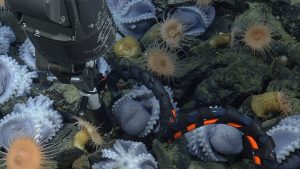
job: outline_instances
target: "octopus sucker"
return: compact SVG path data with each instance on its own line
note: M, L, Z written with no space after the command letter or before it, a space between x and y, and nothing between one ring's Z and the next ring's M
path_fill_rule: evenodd
M269 130L268 129L267 134L271 136L275 143L275 149L277 160L280 164L281 163L290 157L295 151L300 149L300 115L292 115L294 116L289 116L283 119L275 126Z
M3 92L0 96L0 104L2 104L9 100L10 98L15 96L15 97L23 95L29 92L31 83L33 78L37 77L37 76L36 72L29 72L26 66L19 65L15 59L6 55L0 55L0 71L1 77L0 81Z

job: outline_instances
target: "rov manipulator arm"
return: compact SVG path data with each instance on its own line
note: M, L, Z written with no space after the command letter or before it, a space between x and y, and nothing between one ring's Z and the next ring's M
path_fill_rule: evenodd
M95 59L106 53L110 48L114 40L115 29L110 15L104 0L91 0L87 1L73 0L5 0L6 7L10 9L13 13L24 31L36 48L36 64L39 71L51 72L52 76L48 76L50 80L73 84L84 93L95 93L94 77L97 72L95 68Z
M92 100L99 99L95 85L95 78L98 72L96 67L95 60L109 51L114 41L116 30L107 6L105 0L91 0L87 1L79 0L5 0L6 7L12 11L21 27L36 48L36 63L38 71L52 72L48 77L48 80L63 83L74 84L83 94L93 98ZM99 100L90 104L91 109L96 109L100 107Z

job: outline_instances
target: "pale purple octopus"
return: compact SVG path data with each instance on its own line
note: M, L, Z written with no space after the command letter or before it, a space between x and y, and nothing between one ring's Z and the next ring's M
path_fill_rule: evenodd
M190 36L197 36L203 34L212 22L215 16L215 11L214 7L210 6L205 7L191 6L183 6L177 8L172 16L172 18L178 19L184 26L184 31L185 35Z
M293 156L294 152L296 152L300 150L300 115L292 115L294 116L289 116L283 119L275 126L269 130L268 130L267 134L271 136L273 139L275 143L275 151L277 159L278 162L283 165L287 165L286 162L290 163L289 165L292 165L296 163L299 165L295 168L300 168L299 154L298 152L297 158L294 159L294 161L288 159ZM289 166L288 168L292 168L293 167Z
M27 66L33 70L36 70L35 55L35 48L29 38L27 38L24 43L20 46L19 51L19 57L24 61Z
M20 96L25 94L29 91L32 80L34 78L37 76L36 72L29 72L26 66L20 65L19 65L15 59L6 55L0 55L0 76L1 74L0 81L0 105L4 103L14 96Z
M98 163L93 164L92 169L115 169L119 168L126 169L157 169L158 167L154 157L148 152L146 146L141 142L135 142L127 140L116 140L116 142L113 146L113 148L106 149L102 150L102 157L107 159L108 160L98 162Z
M3 94L6 87L6 82L8 81L9 75L9 74L5 68L0 66L0 96Z
M111 12L114 20L120 32L127 36L129 35L133 36L138 39L142 37L147 30L153 25L156 23L155 7L151 1L152 0L106 0L106 1Z
M187 141L190 153L196 156L205 162L213 161L216 162L222 162L228 160L223 155L236 155L242 152L243 146L242 133L237 129L227 125L223 124L215 124L213 125L208 125L200 127L185 134L185 137Z
M130 135L137 135L140 137L144 137L153 132L157 132L159 128L159 124L160 108L159 101L155 97L152 91L147 88L147 87L143 85L139 87L135 87L126 94L124 96L114 103L112 111L114 116L116 117L119 122L121 127L124 132ZM173 99L173 93L169 87L165 87L165 89L168 93L171 100L170 100L174 108L178 110L176 107L177 103Z
M25 103L15 105L13 112L3 117L0 121L0 147L8 148L11 141L16 138L25 136L34 138L36 142L45 143L51 140L55 136L57 131L61 128L63 124L62 121L62 117L57 111L53 109L53 101L47 97L42 95L40 95L34 98L29 98L27 102Z
M138 135L141 137L148 135L153 129L157 127L160 111L159 101L155 98L151 90L150 90L144 86L140 86L142 87L137 87L133 88L130 92L126 94L120 99L114 103L112 113L118 120L123 131L130 135Z
M15 34L14 33L10 27L1 25L1 22L0 25L0 53L1 55L6 54L10 53L9 52L10 44L16 40Z

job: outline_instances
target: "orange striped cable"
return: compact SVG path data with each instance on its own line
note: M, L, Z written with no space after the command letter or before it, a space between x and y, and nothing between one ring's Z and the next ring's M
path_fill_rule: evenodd
M241 128L242 126L238 124L234 123L227 123L227 125L237 128Z
M257 165L261 165L261 161L260 157L257 156L253 156L254 163Z
M174 118L176 118L176 110L175 109L171 109L171 112Z
M250 144L253 149L259 149L258 145L254 138L250 136L246 136Z
M186 129L188 132L194 130L196 127L196 123L193 123L189 125L186 127Z
M209 120L204 120L204 125L207 125L216 123L218 120L219 119L211 119Z
M174 139L177 139L181 137L182 136L182 132L180 131L176 132L174 135Z

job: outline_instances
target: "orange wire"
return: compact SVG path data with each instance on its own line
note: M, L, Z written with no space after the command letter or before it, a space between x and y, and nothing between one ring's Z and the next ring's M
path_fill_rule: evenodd
M196 123L193 123L191 124L186 127L187 131L190 131L196 128Z
M174 118L176 118L176 110L175 109L171 109L171 111L173 115Z
M181 131L179 131L174 134L174 139L180 138L182 135Z
M246 136L250 144L253 149L259 149L258 145L254 138L250 136Z
M234 123L228 123L226 124L236 128L241 128L242 126L238 124Z
M261 165L261 161L260 157L256 156L253 156L253 157L255 164L260 165Z
M210 120L204 120L204 125L207 125L216 123L218 120L219 119L212 119Z

